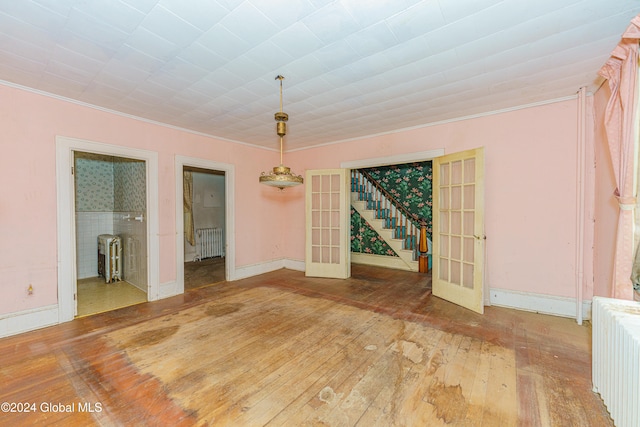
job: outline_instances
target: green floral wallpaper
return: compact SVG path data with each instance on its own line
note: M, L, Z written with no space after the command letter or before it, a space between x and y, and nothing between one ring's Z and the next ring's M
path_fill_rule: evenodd
M393 195L409 212L426 221L428 238L431 239L432 231L432 161L412 163L371 168L365 170L380 183L383 188ZM351 252L371 253L381 255L389 255L388 250L393 251L360 216L352 207L351 224Z
M398 256L395 252L378 234L370 225L352 206L351 209L351 252L364 253L379 255L393 256L397 257Z

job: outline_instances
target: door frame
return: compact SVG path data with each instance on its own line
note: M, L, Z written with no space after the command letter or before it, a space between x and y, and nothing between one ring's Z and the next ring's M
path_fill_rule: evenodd
M74 151L78 151L136 159L145 162L147 209L147 298L150 302L159 298L159 231L158 208L158 153L145 150L56 135L56 179L57 201L57 241L58 285L58 323L70 321L75 318L75 298L77 283L76 233L75 220L75 184L72 172Z
M221 171L225 173L225 228L224 232L225 238L225 280L232 281L236 279L235 260L235 219L234 215L235 195L234 191L235 185L235 165L228 164L206 159L176 155L175 161L176 227L176 294L184 293L184 216L182 200L184 196L183 179L183 171L185 166L211 170Z

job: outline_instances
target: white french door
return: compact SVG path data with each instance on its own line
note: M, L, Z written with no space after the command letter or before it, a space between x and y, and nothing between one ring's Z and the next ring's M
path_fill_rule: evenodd
M307 170L305 179L306 223L305 275L314 277L347 278L351 276L350 257L350 202L349 169L329 169L327 170Z
M483 288L484 232L484 148L475 149L435 158L433 164L433 255L432 291L434 295L482 314L484 310Z

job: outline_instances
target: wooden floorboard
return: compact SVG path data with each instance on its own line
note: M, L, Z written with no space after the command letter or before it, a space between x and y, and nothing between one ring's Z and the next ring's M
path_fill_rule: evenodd
M429 275L353 265L351 280L308 278L298 271L282 270L254 277L191 290L183 295L109 312L0 340L0 401L35 405L35 411L19 413L0 412L0 425L85 425L357 426L613 426L600 397L591 391L590 326L579 326L573 320L488 306L483 316L431 296Z

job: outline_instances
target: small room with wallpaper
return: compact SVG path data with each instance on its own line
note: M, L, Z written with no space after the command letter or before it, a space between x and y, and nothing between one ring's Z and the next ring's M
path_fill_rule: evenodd
M147 301L146 247L146 231L143 226L146 214L146 175L144 162L128 159L74 151L74 165L77 273L77 305L76 316L85 316L140 303Z
M637 102L640 5L636 0L481 1L431 0L376 1L136 0L101 2L25 0L0 5L0 211L0 423L14 425L330 425L438 426L443 425L638 426L640 330L640 224L636 182L640 172Z

